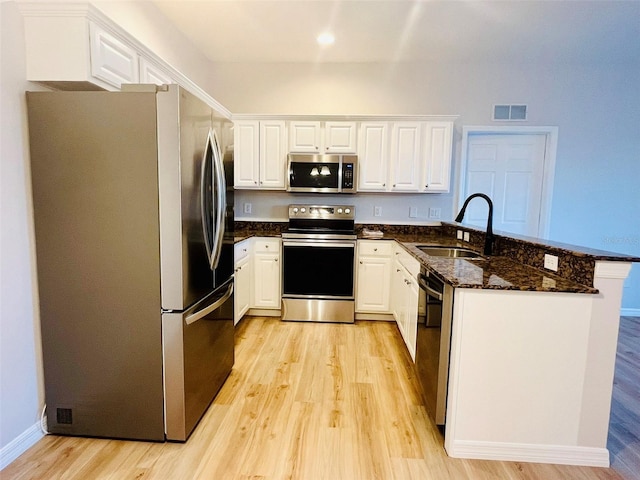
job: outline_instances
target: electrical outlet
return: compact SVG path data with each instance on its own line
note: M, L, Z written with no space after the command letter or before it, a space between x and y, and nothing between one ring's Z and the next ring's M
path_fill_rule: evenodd
M435 208L431 207L430 209L429 207L429 218L434 219L439 219L441 215L441 209L439 208Z
M410 207L409 216L411 218L416 218L417 216L417 207Z
M463 237L465 242L469 242L470 240L470 232L464 232Z
M457 230L456 238L459 240L462 240L463 238L463 231L461 230Z
M382 216L382 208L379 206L374 206L374 215L375 217L379 217Z
M244 203L244 213L247 214L251 214L252 210L252 204L250 203Z
M545 254L544 259L544 268L557 272L558 268L558 257L553 255L547 254Z

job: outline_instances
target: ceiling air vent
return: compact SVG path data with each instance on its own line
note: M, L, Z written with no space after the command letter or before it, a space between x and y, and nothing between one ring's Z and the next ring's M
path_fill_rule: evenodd
M493 121L525 121L527 118L527 105L521 104L514 104L510 105L493 105Z

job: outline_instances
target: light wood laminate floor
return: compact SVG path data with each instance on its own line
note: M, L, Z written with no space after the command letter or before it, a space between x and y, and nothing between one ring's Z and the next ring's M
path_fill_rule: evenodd
M25 479L214 479L386 480L507 479L621 479L613 469L507 462L465 460L449 458L443 450L443 438L425 414L410 361L395 324L388 322L360 322L350 325L282 322L277 318L247 317L240 324L236 333L236 362L232 373L212 405L187 443L155 443L66 437L47 435L0 473L2 480Z

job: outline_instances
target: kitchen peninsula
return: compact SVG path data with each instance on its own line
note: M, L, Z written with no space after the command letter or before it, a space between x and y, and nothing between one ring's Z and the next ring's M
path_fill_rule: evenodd
M395 241L432 273L452 286L455 292L452 318L450 362L444 448L453 457L598 466L609 466L609 453L606 449L623 283L633 262L640 262L640 258L497 232L494 255L479 260L433 257L422 252L417 245L452 245L480 250L484 240L484 231L455 223L444 223L440 226L356 225L360 239L365 238L362 231L375 229L384 233L379 241ZM286 223L236 222L238 240L251 236L277 236ZM557 272L544 269L545 254L558 257ZM459 230L469 233L469 243L456 239Z

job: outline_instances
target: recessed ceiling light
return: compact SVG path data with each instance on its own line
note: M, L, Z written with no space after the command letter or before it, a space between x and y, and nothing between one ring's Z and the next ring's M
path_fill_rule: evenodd
M328 32L324 32L317 37L317 41L319 44L324 46L333 44L335 40L335 39L334 35Z

